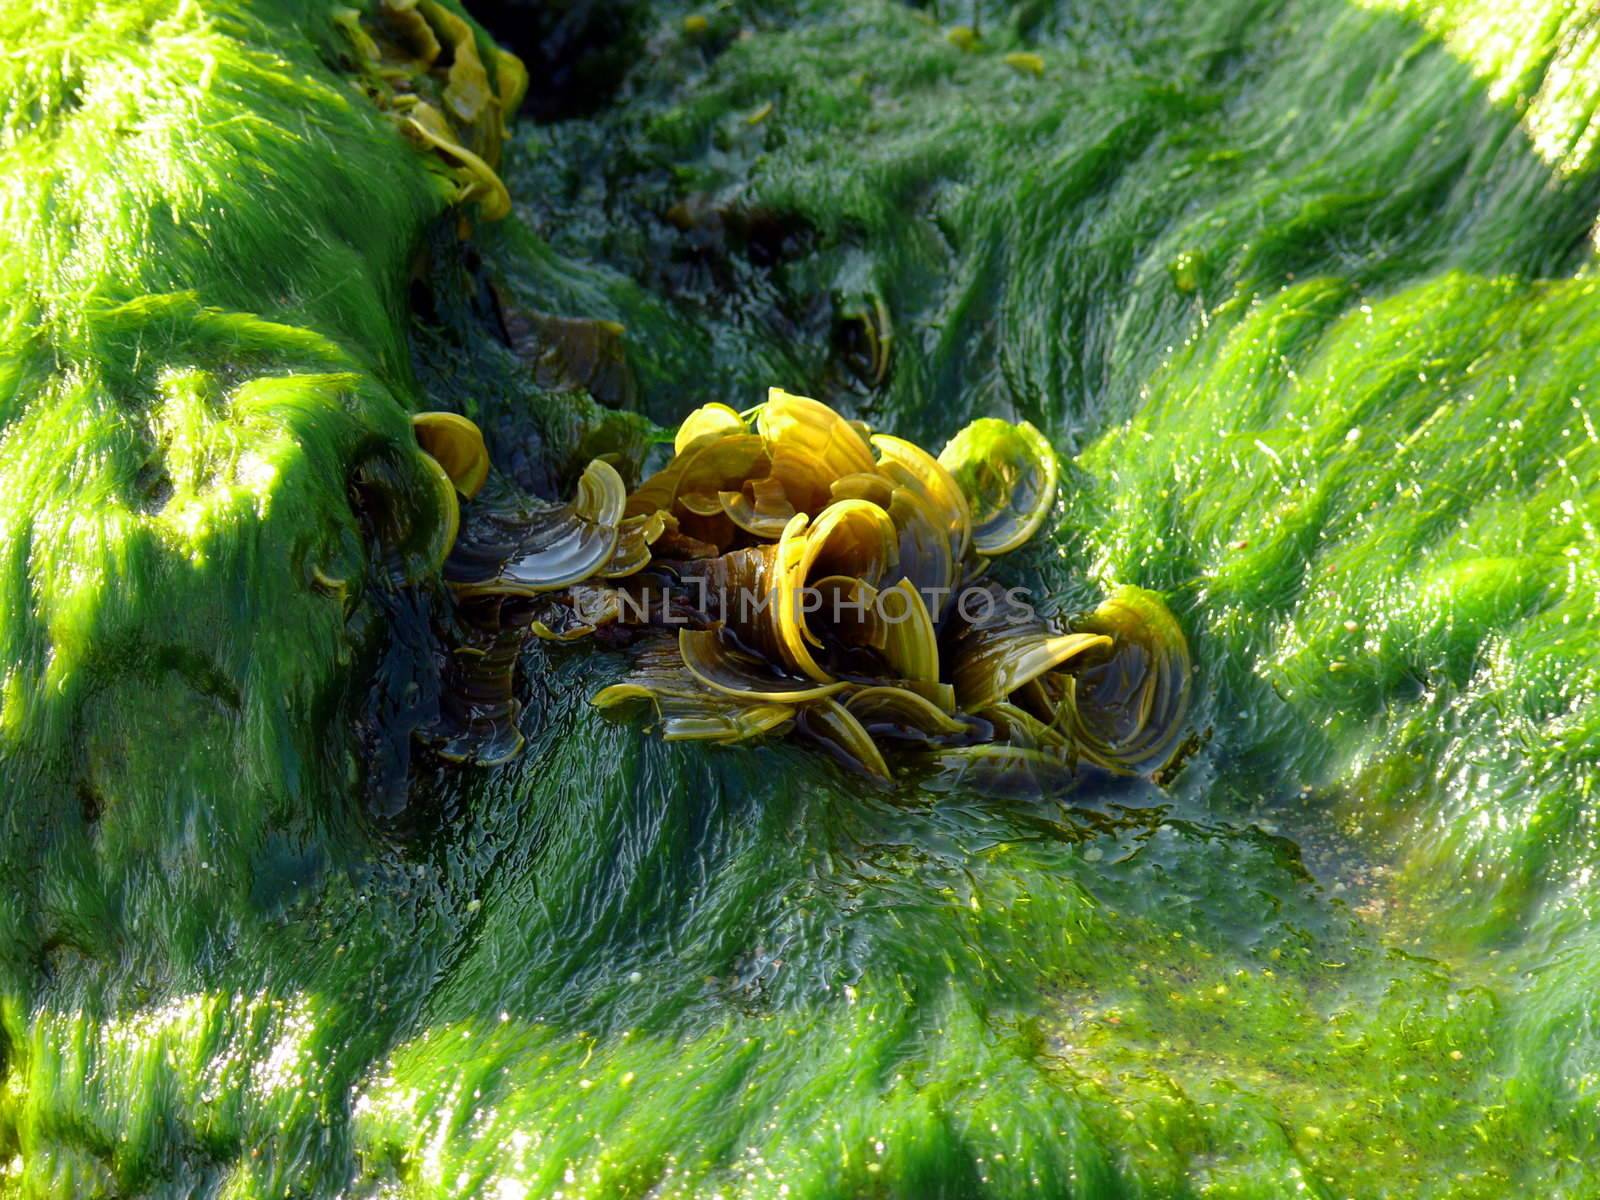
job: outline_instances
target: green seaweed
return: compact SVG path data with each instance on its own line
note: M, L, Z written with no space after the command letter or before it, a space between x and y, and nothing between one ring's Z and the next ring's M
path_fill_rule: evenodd
M1595 377L1596 25L1576 2L1235 0L917 8L894 3L631 7L641 46L613 104L516 133L502 172L517 210L459 242L454 181L367 100L332 9L286 0L90 4L0 7L0 877L0 1194L648 1196L1592 1196L1597 1183L1595 837L1597 444L1587 389ZM1069 797L1032 804L954 791L871 793L800 746L665 746L586 703L626 669L623 653L533 645L521 663L523 755L491 770L441 765L406 739L436 689L438 516L408 426L413 409L457 408L484 426L496 464L525 488L556 495L594 452L638 463L662 427L714 399L747 409L774 383L820 397L893 433L935 445L979 415L1032 421L1062 454L1061 501L1003 574L1071 617L1123 582L1160 591L1183 622L1197 668L1194 753L1164 789L1087 777ZM551 381L505 328L521 314L617 322L641 414L612 412L578 390L616 372Z

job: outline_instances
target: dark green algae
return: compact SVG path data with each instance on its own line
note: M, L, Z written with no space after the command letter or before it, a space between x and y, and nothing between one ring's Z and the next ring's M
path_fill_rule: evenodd
M1588 1196L1596 1194L1596 745L1594 329L1594 25L1577 4L1366 5L1251 1L921 10L893 4L758 6L626 9L639 51L616 96L581 117L520 130L505 171L518 212L459 246L449 181L350 86L346 46L320 4L203 2L0 7L0 661L3 665L0 1193L23 1195L952 1196ZM1087 780L1073 796L1019 803L953 790L877 794L799 747L669 747L585 703L623 664L617 653L533 647L524 658L525 754L499 769L457 769L405 750L408 721L430 702L436 520L405 420L413 408L458 407L484 424L500 468L550 494L594 451L643 452L651 427L564 390L496 336L525 311L621 321L628 369L571 373L664 425L709 399L745 407L776 382L933 445L979 414L1031 419L1062 451L1064 489L1052 530L1006 569L1068 614L1119 580L1163 591L1192 640L1201 748L1165 790ZM1041 54L1041 76L1006 65L1009 51Z

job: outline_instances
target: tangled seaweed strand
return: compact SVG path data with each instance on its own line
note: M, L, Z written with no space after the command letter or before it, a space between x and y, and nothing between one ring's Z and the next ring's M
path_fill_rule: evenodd
M1157 774L1176 754L1188 706L1191 665L1183 633L1159 597L1123 586L1068 630L1055 629L985 573L990 559L1024 545L1041 526L1056 496L1057 458L1033 426L985 418L961 431L937 458L908 441L871 431L819 402L776 389L750 415L713 403L691 413L677 432L672 459L631 492L608 461L589 464L570 503L550 504L505 494L466 509L444 575L476 633L458 652L464 672L454 691L468 698L461 733L440 747L449 757L499 761L519 748L510 680L518 646L529 636L564 642L600 635L633 647L630 673L592 698L604 710L649 705L666 739L731 743L793 731L856 771L888 780L892 761L914 763L991 789L1029 794L1069 786L1082 762L1124 776ZM418 440L465 496L484 484L488 459L475 425L447 413L417 417Z

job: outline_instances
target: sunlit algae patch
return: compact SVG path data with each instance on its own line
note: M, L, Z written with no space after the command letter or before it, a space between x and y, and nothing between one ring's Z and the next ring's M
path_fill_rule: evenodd
M540 68L524 72L451 3L0 3L0 1030L0 1192L23 1196L1592 1197L1597 1157L1596 622L1596 28L1588 7L1551 0L1210 0L921 9L894 3L685 6L494 6L498 32ZM807 548L833 503L819 584L848 599L919 582L975 567L914 449L950 443L997 469L949 476L999 524L983 578L1031 598L1041 638L1112 637L1130 621L1164 633L1108 690L1153 713L1183 694L1176 732L1149 738L1079 702L1096 642L1007 692L1004 672L956 674L962 645L855 626L732 630L659 590L643 630L619 593L763 546ZM775 464L770 386L838 414L843 470L830 479ZM563 508L617 511L603 572L565 582L599 553L576 523L559 563L530 532ZM1075 748L1022 772L942 769L939 758L1043 735ZM713 433L715 480L662 495L661 473ZM511 123L525 82L545 123Z

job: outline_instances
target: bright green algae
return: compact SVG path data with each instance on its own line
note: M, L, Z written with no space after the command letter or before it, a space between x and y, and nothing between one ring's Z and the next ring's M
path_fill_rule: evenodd
M1423 13L1199 0L1195 4L982 11L976 48L961 51L926 14L895 5L716 10L702 35L664 8L618 104L593 119L524 131L506 176L521 211L477 236L515 305L623 321L644 407L664 424L708 399L745 406L772 381L838 401L886 429L936 445L974 415L1027 417L1068 457L1056 530L1009 569L1071 613L1117 580L1162 589L1192 637L1205 746L1171 791L1087 788L1075 805L869 794L797 747L717 750L665 746L585 705L622 660L586 649L529 652L524 757L493 772L419 769L404 834L365 815L353 732L386 611L344 484L355 464L378 455L401 502L423 494L403 415L421 403L464 407L488 427L497 461L554 483L595 440L582 402L541 393L464 295L436 229L449 188L340 77L337 37L318 7L199 5L0 16L5 176L3 403L6 854L4 1188L22 1194L1473 1196L1593 1194L1596 926L1591 913L1596 463L1590 230L1600 198L1587 150L1595 88L1584 23L1557 4L1530 14L1479 3ZM834 328L882 311L893 325L890 375L874 389L841 356ZM762 218L680 230L660 215L695 191ZM434 243L436 312L407 330L407 265ZM395 535L421 578L430 512ZM1014 49L1043 55L1039 77L1002 61Z

